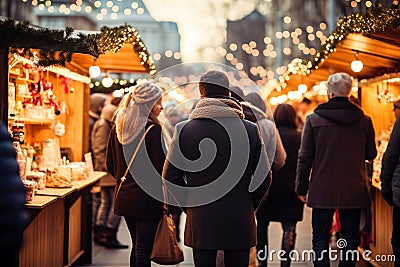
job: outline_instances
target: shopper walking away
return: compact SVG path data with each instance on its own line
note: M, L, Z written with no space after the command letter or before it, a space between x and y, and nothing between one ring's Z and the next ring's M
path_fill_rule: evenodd
M107 172L107 174L101 178L100 184L101 188L101 199L94 229L94 241L100 245L104 246L107 248L128 248L128 246L120 243L117 239L117 232L122 218L114 213L115 178L111 176L111 174ZM112 104L108 104L103 109L99 120L94 125L92 133L92 147L94 163L94 169L97 171L106 171L106 151L109 134L114 124L114 119L113 121L114 114L117 109L117 106Z
M397 118L392 131L388 145L382 160L381 179L382 195L389 205L393 206L393 212L392 216L393 226L391 243L393 248L393 253L395 256L395 267L400 267L400 100L394 103L394 111Z
M256 125L243 119L244 115L240 106L236 101L230 98L229 81L224 73L217 71L209 71L201 76L199 84L201 99L187 121L177 124L175 133L168 154L163 173L166 180L183 187L177 190L171 185L169 189L181 204L187 207L187 214L184 243L188 246L193 248L194 263L196 267L216 267L217 250L224 250L225 267L248 267L250 248L256 245L256 229L254 213L268 188L270 183L268 160ZM208 162L200 168L200 162Z
M257 234L258 238L257 247L259 266L267 266L268 246L268 228L271 221L280 222L283 228L282 249L285 253L282 257L281 266L290 266L291 262L289 255L290 251L294 250L296 235L296 226L297 222L302 220L303 216L303 208L304 204L300 201L295 192L296 167L297 165L298 151L300 147L301 137L301 133L298 129L296 110L290 104L279 104L274 111L274 120L277 127L285 149L287 156L284 167L277 171L273 171L273 177L272 182L267 199L260 207L257 212Z
M329 266L329 253L323 252L328 249L334 209L338 208L341 226L341 237L345 240L347 245L343 249L343 256L349 251L357 252L357 248L360 242L359 238L360 210L371 206L365 161L374 159L377 153L375 143L375 134L371 118L365 115L361 109L349 101L352 85L352 81L349 75L345 73L337 73L330 76L328 80L328 102L318 106L314 112L307 117L304 127L298 160L296 184L297 195L312 208L313 248L316 254L315 266ZM341 266L355 266L354 253L347 253L348 256L344 257ZM308 200L305 199L308 192Z
M163 202L157 200L145 192L142 188L145 184L157 192L157 196L162 197L161 184L161 174L165 156L163 151L161 127L157 118L162 109L161 97L163 91L157 86L149 81L138 86L130 93L124 97L116 114L116 123L111 131L107 149L107 169L116 180L115 213L125 218L132 241L132 249L130 259L130 266L141 267L151 267L150 254L153 246L156 230L163 213ZM128 174L124 177L127 166L138 147L138 152L129 170ZM144 141L140 146L139 144L144 135Z

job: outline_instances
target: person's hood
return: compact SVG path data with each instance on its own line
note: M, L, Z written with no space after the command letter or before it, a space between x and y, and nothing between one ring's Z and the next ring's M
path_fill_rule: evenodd
M315 113L324 118L335 123L343 125L351 125L355 123L364 117L364 112L357 106L349 101L348 97L337 97L330 99L327 103L321 104L315 109L314 113Z
M117 109L117 106L111 104L107 104L102 110L101 117L102 118L110 122L114 122L113 118L115 113Z

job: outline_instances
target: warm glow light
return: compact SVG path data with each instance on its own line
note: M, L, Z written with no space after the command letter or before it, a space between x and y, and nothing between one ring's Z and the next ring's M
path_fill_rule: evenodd
M130 15L131 13L131 9L128 8L124 10L124 14L126 15Z
M362 61L358 60L355 60L351 62L351 68L354 72L358 72L362 71L363 67L363 65Z
M307 92L308 89L306 84L299 84L298 86L298 90L300 93L304 93Z
M133 2L131 5L132 8L134 9L138 8L138 3L137 2Z
M231 51L236 51L237 49L237 45L233 43L231 43L229 47Z
M117 13L113 13L110 15L111 19L116 19L117 17Z
M104 79L103 77L102 84L103 86L107 88L111 87L113 83L113 79L108 76L107 75Z
M354 59L351 63L351 68L354 72L358 72L362 71L363 67L363 65L362 61L358 59L358 52L356 52L355 57L355 61Z
M94 5L97 9L98 8L101 6L101 2L100 1L96 1L95 3L94 1Z
M168 57L172 57L173 53L171 50L167 50L166 52L165 50L165 56Z
M95 65L91 66L90 65L89 72L91 78L95 78L99 76L101 72L100 67Z
M140 15L144 13L144 9L142 8L138 8L137 11L138 14Z
M270 44L272 41L270 37L265 37L264 40L265 45L266 44Z
M287 16L284 17L284 22L287 24L291 23L291 17Z
M111 1L107 1L106 6L110 8L113 6L113 2Z
M86 12L89 13L93 10L92 9L91 6L86 6L85 9Z
M117 6L113 6L112 9L113 12L118 12L119 11L119 7Z

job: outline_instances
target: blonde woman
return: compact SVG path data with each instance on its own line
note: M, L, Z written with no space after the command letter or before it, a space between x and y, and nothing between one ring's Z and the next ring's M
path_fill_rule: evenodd
M151 267L150 256L158 224L163 213L163 203L150 196L148 191L155 192L158 197L162 196L161 189L161 174L165 156L163 151L162 132L161 126L157 118L162 109L162 90L153 83L147 82L138 86L130 93L124 97L116 114L116 125L112 128L108 142L107 155L107 169L116 180L115 213L124 217L128 227L132 241L132 249L130 259L130 266ZM137 147L140 147L125 179L121 179L124 175L128 165ZM147 129L143 144L139 143Z

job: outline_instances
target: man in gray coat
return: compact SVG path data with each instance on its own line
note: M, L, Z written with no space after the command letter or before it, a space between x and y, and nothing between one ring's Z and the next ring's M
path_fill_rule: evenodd
M382 160L381 179L382 195L389 205L393 206L393 222L392 241L393 252L395 256L395 267L400 267L400 100L396 101L394 104L394 111L397 119L394 125L390 139Z
M349 75L345 73L337 73L330 76L328 80L328 102L320 105L315 109L314 113L309 115L304 126L297 167L296 188L297 195L312 208L313 246L316 255L314 266L329 266L329 240L334 210L339 209L341 228L341 237L345 240L337 247L342 248L343 264L347 266L355 266L355 255L347 251L356 253L359 242L359 235L360 213L361 209L370 207L370 198L365 161L374 159L377 154L374 129L370 117L366 116L360 108L349 101L352 85L352 81Z

